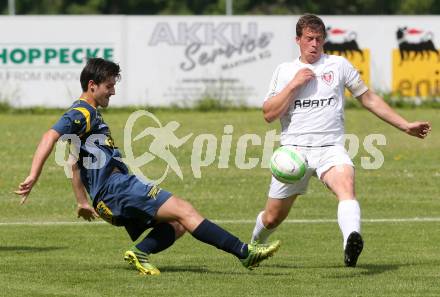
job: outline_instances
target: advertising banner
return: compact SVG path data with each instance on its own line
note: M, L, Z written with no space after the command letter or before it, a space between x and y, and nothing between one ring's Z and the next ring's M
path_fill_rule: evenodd
M122 80L117 86L117 95L112 98L112 105L121 106L131 105L152 106L192 106L196 100L209 99L224 100L237 105L260 106L267 92L272 74L278 64L293 60L300 55L295 40L295 26L299 16L17 16L13 17L0 17L0 99L18 107L34 106L65 107L80 95L79 74L88 57L102 57L120 63L122 70ZM399 96L424 99L440 96L440 29L437 16L321 16L326 25L327 37L323 49L328 53L344 56L356 67L367 84L374 90Z
M134 40L127 49L127 63L134 67L129 67L128 96L148 105L166 105L189 106L196 100L207 98L214 98L222 100L232 100L238 104L251 105L261 105L273 72L279 63L293 58L296 54L294 44L295 28L292 18L262 17L157 17L136 17L127 19L127 28L128 40Z
M15 106L36 106L65 107L70 105L73 99L78 97L81 93L79 76L87 58L92 57L101 57L112 60L116 58L123 62L121 35L122 37L121 17L34 17L0 17L0 33L2 37L0 43L0 100L6 100Z
M391 93L395 96L410 97L414 99L423 99L435 97L440 97L440 30L438 16L324 16L323 19L327 26L328 37L324 49L330 49L332 53L342 55L346 57L357 67L365 81L376 91Z

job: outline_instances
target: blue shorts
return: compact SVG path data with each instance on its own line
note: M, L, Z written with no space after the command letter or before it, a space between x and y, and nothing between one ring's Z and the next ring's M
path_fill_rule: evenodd
M160 206L170 198L172 194L152 184L145 184L139 180L136 176L115 172L110 177L101 191L99 196L95 198L93 205L101 218L115 226L124 226L133 241L137 240L144 231L155 224L154 218Z

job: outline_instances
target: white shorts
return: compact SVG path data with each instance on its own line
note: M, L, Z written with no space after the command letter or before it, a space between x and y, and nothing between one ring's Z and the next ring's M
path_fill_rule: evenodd
M307 171L302 179L292 184L286 184L279 181L272 177L268 195L270 198L283 199L297 194L301 195L306 193L310 177L314 175L321 179L321 175L334 166L339 165L349 165L354 167L354 165L345 149L342 145L334 145L336 146L307 148L305 147L297 147L297 149L305 154L308 165Z

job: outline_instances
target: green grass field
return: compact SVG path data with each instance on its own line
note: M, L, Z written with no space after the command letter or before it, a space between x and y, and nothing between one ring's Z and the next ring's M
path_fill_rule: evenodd
M65 176L62 168L55 164L52 154L39 181L25 206L20 206L13 191L27 175L34 150L43 132L52 125L60 115L0 114L1 139L0 148L1 165L0 176L0 296L400 296L440 296L438 281L440 277L439 229L440 225L440 135L437 128L440 124L440 109L399 110L408 119L428 119L433 125L433 132L425 141L409 137L361 110L348 110L346 114L346 132L358 135L360 142L359 153L353 158L357 168L356 187L362 210L365 248L354 270L343 267L342 240L336 221L337 201L329 191L314 178L310 184L308 193L296 202L288 219L271 238L282 240L282 247L277 254L254 271L246 271L235 258L216 249L198 242L187 234L170 249L152 257L162 273L159 277L141 277L122 260L123 251L131 244L125 230L102 223L82 223L75 215L75 203L69 180ZM176 119L181 125L175 134L180 137L194 133L191 139L180 148L172 150L180 164L184 177L183 182L171 171L162 186L187 199L208 218L215 220L244 240L249 240L256 214L264 207L270 174L268 169L259 167L249 170L239 170L234 163L238 137L246 133L258 134L262 139L267 131L279 128L279 124L266 125L259 111L210 112L206 113L161 111L155 114L163 124ZM194 178L190 161L194 138L201 134L213 134L220 141L226 124L232 124L234 128L229 168L218 168L218 159L210 166L201 168L202 178ZM362 144L367 134L384 134L388 143L384 146L377 146L383 153L385 161L380 170L366 170L361 167L361 158L370 156ZM116 112L103 115L111 128L116 144L123 148L123 129L129 113ZM161 174L165 164L156 160L142 169L153 176ZM248 146L247 157L261 158L262 146ZM148 148L146 143L139 142L134 148L139 155ZM135 128L138 132L146 123L141 122ZM414 221L413 218L431 218L426 221ZM380 223L374 219L388 219Z

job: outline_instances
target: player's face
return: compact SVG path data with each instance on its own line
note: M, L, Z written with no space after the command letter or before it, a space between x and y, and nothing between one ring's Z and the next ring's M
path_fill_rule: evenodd
M296 41L300 48L301 56L301 61L305 63L312 64L318 61L323 51L324 37L322 33L317 31L312 30L307 27L303 29L302 37L296 37Z
M116 81L115 77L112 77L103 82L98 85L95 85L94 89L93 96L98 106L104 107L104 108L108 106L110 97L115 94L115 87Z

